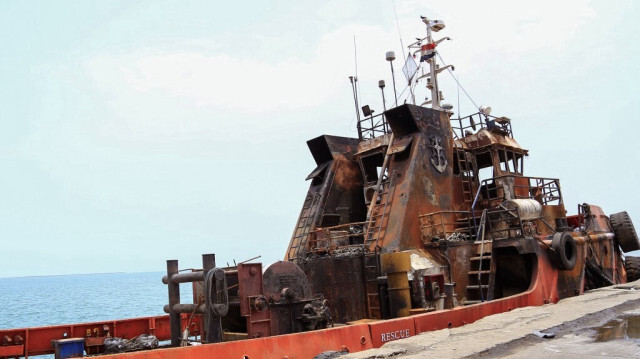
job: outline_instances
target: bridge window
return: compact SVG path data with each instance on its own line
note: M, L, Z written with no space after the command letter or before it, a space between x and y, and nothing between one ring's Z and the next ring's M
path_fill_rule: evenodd
M523 154L519 153L506 149L498 149L497 151L499 156L500 168L501 172L508 173L523 174Z

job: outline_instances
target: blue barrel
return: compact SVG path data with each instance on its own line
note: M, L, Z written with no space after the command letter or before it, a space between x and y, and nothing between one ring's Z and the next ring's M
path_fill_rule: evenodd
M84 354L84 345L85 341L84 338L68 338L70 339L53 340L54 351L55 355L55 359L62 359L78 357L82 357Z

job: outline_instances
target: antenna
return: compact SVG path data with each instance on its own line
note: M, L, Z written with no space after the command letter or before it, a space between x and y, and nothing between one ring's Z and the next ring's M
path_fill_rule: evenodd
M388 133L389 131L388 127L384 113L386 112L386 104L384 92L385 82L384 80L379 80L378 85L381 90L383 105L383 113L382 117L385 133Z
M397 106L397 94L396 90L395 77L393 65L393 60L395 60L395 54L393 51L390 51L386 52L386 60L390 62L391 69L393 82L394 91L395 103L396 108Z
M362 140L361 121L359 109L358 93L357 78L358 73L357 58L357 54L356 39L354 34L353 40L354 50L355 76L349 77L352 87L353 94L356 113L357 124L357 128L359 139Z
M399 23L395 6L395 1L392 1L392 4L394 12L396 22L396 26L398 31L399 39L401 47L401 49L404 49L405 48L403 42L399 25ZM406 57L404 54L404 52L402 52L404 61L406 62Z
M362 141L361 123L359 109L357 91L357 77L353 76L349 76L350 81L353 93L355 106L357 123L357 129L360 141L361 139Z
M355 34L353 38L354 44L354 53L355 71L356 85L355 85L357 93L357 98L359 99L361 96L361 94L359 86L357 82L358 74L358 70L357 51L356 41L356 37Z
M386 112L386 103L384 93L385 81L383 80L379 80L378 85L381 90L382 95L383 107L383 111Z

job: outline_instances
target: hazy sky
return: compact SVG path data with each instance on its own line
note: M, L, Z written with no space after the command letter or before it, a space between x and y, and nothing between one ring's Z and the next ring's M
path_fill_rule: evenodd
M404 45L425 33L419 15L443 19L448 27L437 35L453 38L439 47L444 60L456 66L456 74L476 103L493 106L494 114L511 117L517 141L531 152L524 169L531 175L559 177L570 215L582 201L601 205L608 214L626 209L640 226L638 130L640 68L639 9L635 1L441 1L395 1L399 24L395 20L392 1L57 1L0 1L0 167L0 277L11 276L123 271L163 271L166 259L180 259L181 267L200 266L202 253L216 253L220 264L262 255L265 264L282 258L309 184L303 180L315 166L304 141L322 134L355 136L354 109L348 76L355 74L353 42L355 35L362 102L381 112L382 107L377 80L387 80L387 101L392 97L389 65L383 57L391 49L401 58L399 27ZM441 79L446 101L458 106L457 90L448 74ZM395 61L399 93L403 91L402 61ZM460 95L461 114L474 112L471 102Z

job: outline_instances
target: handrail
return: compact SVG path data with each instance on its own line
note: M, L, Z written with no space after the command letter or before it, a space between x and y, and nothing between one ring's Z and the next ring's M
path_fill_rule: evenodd
M452 118L450 120L451 122L458 122L458 126L456 126L452 123L452 131L455 135L460 137L464 137L464 131L468 129L473 129L475 132L475 127L479 125L480 129L489 128L489 119L494 121L502 118L494 116L480 113L481 112L477 112L470 115L464 116L466 117ZM506 132L508 136L513 137L513 131L510 121L504 124L500 124L496 125L496 127ZM470 125L463 125L463 121L469 120ZM478 116L479 122L475 124L474 116ZM456 133L457 130L460 133Z
M432 239L437 237L433 235L443 235L445 240L451 235L455 233L472 236L472 229L469 224L469 211L438 211L425 214L419 214L418 216L421 233L424 241L425 235L430 235ZM459 227L460 223L458 220L460 215L464 215L467 216L466 221L466 227ZM447 228L449 226L453 227L453 230L448 231ZM451 219L446 219L447 216ZM430 233L425 231L431 231Z
M482 213L481 219L482 229L482 234L480 246L481 246L479 257L480 257L479 263L478 278L478 283L481 301L481 302L485 302L482 287L481 274L483 270L482 264L484 252L484 246L486 230L486 226L487 210L485 209Z
M557 192L557 197L552 198L552 200L558 200L561 205L563 203L561 191L559 181L559 179L555 178L551 178L528 176L503 175L494 177L483 180L478 188L471 207L471 213L473 220L474 232L477 234L478 229L476 224L477 218L475 214L476 208L477 203L481 192L484 189L488 191L487 185L491 182L495 183L497 180L507 178L524 178L528 180L545 181L554 182L556 187L552 192ZM545 188L546 186L543 181L539 187ZM545 204L548 202L550 201L546 201Z
M383 112L379 114L375 115L366 116L359 120L358 121L359 128L358 129L359 135L359 139L362 140L372 139L377 137L379 137L375 135L378 134L381 136L389 133L390 129Z
M474 233L476 233L476 238L477 236L477 227L476 222L475 209L480 193L483 188L483 183L488 183L489 179L486 179L481 182L473 201L470 212L471 212L473 219Z

